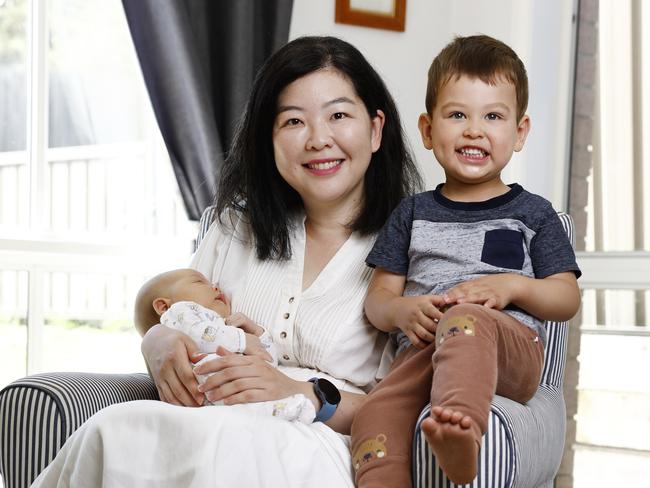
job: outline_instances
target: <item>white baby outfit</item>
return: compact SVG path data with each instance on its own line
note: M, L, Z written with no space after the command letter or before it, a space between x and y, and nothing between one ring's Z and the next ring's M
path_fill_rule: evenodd
M208 354L197 365L201 364L219 357L214 351L220 346L232 352L243 353L246 347L246 339L244 331L237 327L227 325L222 317L217 313L197 303L189 301L181 301L173 304L160 318L161 324L184 333L194 340L198 347L200 352ZM313 422L315 415L315 407L311 401L301 394L297 394L278 400L245 404L242 407L253 412L267 414L290 421L297 421L308 424ZM259 338L262 345L272 358L273 366L278 366L277 352L269 333L265 330ZM201 385L211 375L195 375ZM206 398L205 405L223 405L223 401L211 402Z

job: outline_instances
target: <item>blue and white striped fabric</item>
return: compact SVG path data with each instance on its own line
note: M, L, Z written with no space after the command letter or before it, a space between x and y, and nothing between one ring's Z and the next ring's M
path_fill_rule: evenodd
M462 486L470 488L551 488L563 454L566 426L566 410L562 391L568 335L568 322L545 322L548 338L540 387L534 397L525 405L498 396L493 399L487 430L482 442L478 477L473 482ZM453 488L458 486L448 480L437 464L420 430L420 424L429 414L430 406L426 406L418 418L414 440L413 475L415 488ZM572 220L568 214L558 213L573 246L575 245Z
M205 209L203 213L199 222L199 226L198 233L195 243L194 250L196 250L202 239L206 234L215 217L216 207L210 206Z
M45 373L30 376L13 382L0 392L0 468L6 488L27 488L36 477L51 461L69 436L88 418L101 409L111 404L141 399L158 399L157 390L147 374L115 375L79 373Z

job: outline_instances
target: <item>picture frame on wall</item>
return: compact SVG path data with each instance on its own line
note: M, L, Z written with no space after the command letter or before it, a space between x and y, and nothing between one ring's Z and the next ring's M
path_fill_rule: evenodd
M374 28L384 29L403 32L405 28L406 0L336 0L335 17L335 22Z

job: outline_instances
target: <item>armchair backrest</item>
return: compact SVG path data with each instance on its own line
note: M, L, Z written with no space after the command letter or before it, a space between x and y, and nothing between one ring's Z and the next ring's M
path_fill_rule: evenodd
M216 206L208 206L203 212L199 222L199 227L197 236L195 240L195 250L197 249L201 241L206 234L214 218L216 210Z

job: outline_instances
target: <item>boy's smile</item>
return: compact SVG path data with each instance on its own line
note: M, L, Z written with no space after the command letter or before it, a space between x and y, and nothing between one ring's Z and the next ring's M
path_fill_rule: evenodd
M419 121L419 126L425 148L432 150L445 172L446 181L442 191L448 198L461 201L482 201L505 193L508 189L501 179L501 172L510 160L513 152L522 149L530 127L530 119L525 115L517 122L517 104L515 86L500 76L493 86L479 79L462 75L458 77L453 76L439 91L436 104L430 114L421 114Z

